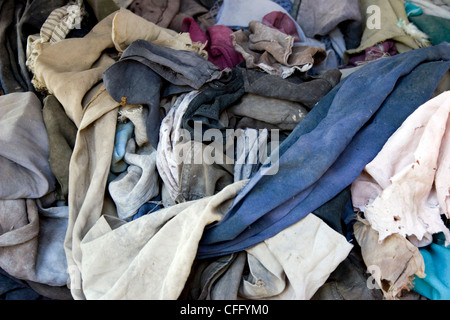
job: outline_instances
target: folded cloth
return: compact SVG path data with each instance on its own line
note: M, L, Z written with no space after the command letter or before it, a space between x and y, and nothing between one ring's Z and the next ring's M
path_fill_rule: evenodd
M34 92L17 92L0 96L0 124L2 128L0 135L0 174L1 178L0 189L0 199L23 199L40 198L55 189L55 177L51 169L49 161L49 140L42 114L42 104Z
M265 25L258 21L254 20L249 23L249 30L240 29L232 34L233 44L236 50L242 54L247 68L256 68L261 69L270 74L275 74L285 78L290 76L296 69L305 72L324 61L326 57L326 52L323 48L310 46L294 46L294 38L278 30Z
M289 15L280 11L274 11L267 14L263 17L261 22L265 25L276 29L288 35L290 35L294 38L294 42L301 42L301 40L296 27L295 22L291 19Z
M208 53L208 60L218 67L222 70L226 68L232 68L234 67L243 60L242 55L236 51L233 45L231 35L234 32L229 28L222 25L217 25L207 28L206 32L204 32L194 19L190 17L184 19L182 24L183 32L188 32L193 42L200 42L205 44L205 49Z
M263 165L236 198L232 207L220 222L207 227L199 248L198 257L205 257L231 253L247 248L280 231L326 203L354 181L369 162L376 156L388 139L408 116L419 106L430 98L441 79L450 67L450 44L444 43L437 46L414 50L388 58L377 60L362 67L343 80L326 95L308 114L281 144L278 151L271 156L271 163L278 163L278 170L276 174L270 175L273 166ZM429 81L421 81L425 76ZM371 91L363 90L370 86ZM403 108L397 108L400 102Z

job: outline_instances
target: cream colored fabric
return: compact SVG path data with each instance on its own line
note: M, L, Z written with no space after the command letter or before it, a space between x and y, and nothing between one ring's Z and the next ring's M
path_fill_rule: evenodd
M276 235L247 250L248 265L250 272L250 276L243 276L239 292L239 298L252 299L302 300L311 298L317 290L321 287L336 268L348 255L353 247L344 236L332 229L323 221L313 214L309 214L298 222L282 231Z
M402 125L388 140L380 152L365 168L362 174L352 184L352 195L353 205L364 213L365 217L373 228L378 232L380 241L392 234L398 234L408 238L420 246L429 244L434 233L444 232L446 239L446 245L450 244L450 232L443 222L441 215L450 216L450 124L449 120L450 104L450 91L446 91L422 105L404 121Z
M394 234L386 238L380 243L378 240L378 234L370 225L366 220L361 219L354 224L354 232L356 240L361 247L361 253L368 270L372 274L368 281L368 286L373 289L381 289L385 298L391 300L399 298L403 292L411 289L411 280L416 276L423 278L425 275L425 266L423 258L419 251L419 249L402 236Z
M190 273L200 239L205 226L221 219L237 194L248 181L244 180L230 185L217 194L213 196L194 201L183 203L162 209L125 224L117 219L103 216L99 219L82 240L80 248L80 259L81 263L83 292L87 299L137 299L177 299L182 291Z

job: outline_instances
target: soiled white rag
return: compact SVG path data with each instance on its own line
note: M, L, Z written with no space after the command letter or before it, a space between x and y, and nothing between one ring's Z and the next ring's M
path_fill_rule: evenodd
M450 104L450 91L446 91L425 103L407 118L402 125L390 138L376 157L367 165L362 173L352 184L353 205L363 211L366 218L374 229L379 232L379 242L392 234L399 234L407 237L417 245L421 246L429 244L434 233L444 232L447 246L450 242L450 231L444 224L441 215L449 217L450 197L450 124L449 120Z

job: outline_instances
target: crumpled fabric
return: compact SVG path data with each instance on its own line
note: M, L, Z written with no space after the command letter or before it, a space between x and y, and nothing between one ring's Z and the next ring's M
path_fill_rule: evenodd
M304 119L308 112L308 111L303 105L298 102L280 99L265 97L249 93L243 95L241 99L227 110L228 116L251 118L256 120L262 122L272 128L276 128L283 131L292 131L298 123Z
M415 109L430 98L441 79L450 67L449 44L442 44L437 46L414 50L388 58L377 60L362 67L343 80L336 86L316 105L283 142L271 158L270 165L262 166L240 193L226 216L218 223L207 227L199 248L199 257L208 257L236 252L255 244L275 234L323 205L352 183L359 175L364 168L378 153L391 135ZM272 162L278 164L277 175L270 175L273 168ZM420 81L426 76L429 81ZM411 89L420 87L420 90ZM399 103L403 106L400 110Z
M127 143L124 160L128 165L127 169L116 178L109 183L108 188L110 194L117 208L117 213L120 219L126 219L136 214L140 207L152 198L159 194L159 180L156 169L156 151L152 146L148 146L141 148L137 148L135 141L132 137Z
M172 199L176 199L180 191L179 176L180 167L182 166L183 156L178 153L180 149L180 143L185 143L182 128L182 118L189 105L190 101L198 94L198 91L194 90L188 93L180 95L171 106L169 111L162 121L160 129L160 141L157 148L156 163L159 174L165 185L166 190Z
M235 50L231 36L233 30L223 25L215 25L207 28L205 33L193 18L188 17L183 20L182 27L184 32L189 32L191 39L195 42L200 42L205 44L205 49L208 53L208 60L218 67L222 70L226 68L233 68L243 60L242 55Z
M126 299L149 300L155 299L170 300L176 300L182 291L188 278L196 254L198 242L206 225L221 219L234 198L247 181L245 180L228 186L216 195L158 210L155 214L146 215L127 223L112 217L104 216L97 220L81 242L81 263L83 291L85 298L91 300L95 299L112 300Z
M394 41L398 52L401 53L414 49L420 48L424 46L419 39L409 34L405 28L398 25L399 21L403 21L405 27L409 22L404 5L404 1L400 0L383 0L379 1L369 0L360 0L360 5L362 16L362 21L366 21L375 14L369 10L367 14L367 8L372 5L378 6L380 9L380 29L364 27L362 34L360 44L357 48L350 49L345 52L345 60L350 55L364 51L367 47L372 47L381 42L388 40Z
M18 199L16 200L0 200L0 267L14 277L23 280L32 281L53 286L65 286L68 280L67 265L63 244L67 225L68 207L42 208L38 199Z
M192 280L189 284L189 297L201 300L240 300L244 299L253 300L305 300L310 299L329 277L331 273L345 258L353 247L344 237L333 230L319 218L311 214L278 234L244 251L210 260L198 260L197 264L193 270ZM307 253L314 251L314 255Z
M378 240L378 234L365 219L359 218L354 225L354 235L361 249L362 258L372 276L369 283L375 288L381 289L385 299L392 300L399 298L403 291L409 291L412 287L412 280L416 277L422 278L426 275L424 260L417 247L403 237L397 234L393 234L386 238L380 243Z
M100 22L84 37L65 39L54 44L46 43L37 43L36 48L38 55L35 62L35 74L33 83L37 90L53 94L60 101L69 117L78 128L80 124L84 108L94 93L89 94L89 98L85 97L92 88L101 81L107 68L114 64L116 60L105 52L108 49L116 49L118 53L122 53L134 40L141 39L180 49L198 52L199 48L193 45L188 34L179 34L157 26L125 9L121 8L120 10L111 14ZM78 83L77 87L73 90L67 91L67 83Z
M31 76L28 71L26 64L26 56L27 36L39 33L40 29L50 13L55 9L59 8L67 4L67 0L47 0L23 1L10 0L1 2L0 9L0 86L5 94L14 92L35 91L31 80Z
M406 119L401 126L388 140L376 157L365 167L363 173L352 183L352 197L353 205L360 210L371 225L379 234L379 242L393 233L408 237L412 237L420 247L431 243L433 233L444 232L446 239L446 244L450 245L450 232L441 217L443 215L449 218L450 198L450 170L449 126L448 121L450 109L450 91L447 91L423 104Z
M43 100L43 104L42 113L44 122L48 137L49 145L49 161L51 169L56 179L57 183L56 187L58 192L58 198L66 204L68 200L69 170L70 158L71 158L76 139L77 129L75 125L68 117L59 101L52 95L47 95Z
M2 128L0 135L0 174L1 178L0 189L0 200L30 199L40 198L55 189L55 178L49 163L49 143L47 131L43 119L41 102L34 92L17 92L0 96L0 124Z
M52 11L42 26L39 34L29 36L27 40L26 57L27 55L26 65L32 74L34 71L35 58L37 57L38 53L35 48L37 43L55 43L66 38L70 31L75 28L80 28L82 19L85 14L83 2L78 0L76 2L72 2L62 7Z
M147 20L152 22L159 26L164 28L168 28L172 20L178 12L180 8L180 0L157 0L135 0L129 5L128 9L134 13L142 17Z
M278 30L265 25L255 20L250 22L248 26L249 30L240 29L232 34L233 44L235 48L243 57L247 68L253 69L254 68L260 69L270 74L275 74L284 78L288 77L296 70L305 72L324 61L326 57L326 52L323 48L310 46L294 46L294 37L286 34Z
M344 1L340 0L336 0L331 2L326 0L303 0L301 2L296 20L302 28L306 36L312 38L319 36L324 36L330 34L334 29L339 28L345 30L347 24L347 30L352 30L353 34L347 33L348 37L359 38L361 35L361 23L362 21L359 2L358 0L348 0ZM357 41L357 39L350 39L351 42Z

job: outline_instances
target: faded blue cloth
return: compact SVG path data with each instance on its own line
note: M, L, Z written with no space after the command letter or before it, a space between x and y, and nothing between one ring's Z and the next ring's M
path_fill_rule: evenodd
M409 51L395 56L376 60L357 70L338 84L316 105L283 142L273 157L271 162L262 166L235 199L232 206L219 222L207 226L199 245L197 258L201 258L222 255L243 250L277 234L326 203L348 186L357 178L363 169L379 152L387 140L410 114L419 106L429 100L438 83L450 67L450 44L443 43L437 46ZM275 166L279 155L278 172L273 175L265 175L271 164Z
M423 257L425 265L425 270L426 278L421 278L415 277L413 290L423 296L431 300L450 300L450 247L445 247L445 245L441 243L431 243L430 245L419 249L419 250Z
M127 169L128 165L124 160L125 152L127 143L129 139L133 136L134 130L134 126L133 122L129 121L130 122L119 122L117 125L115 136L114 150L113 150L111 166L111 171L115 173L119 173L123 172Z

